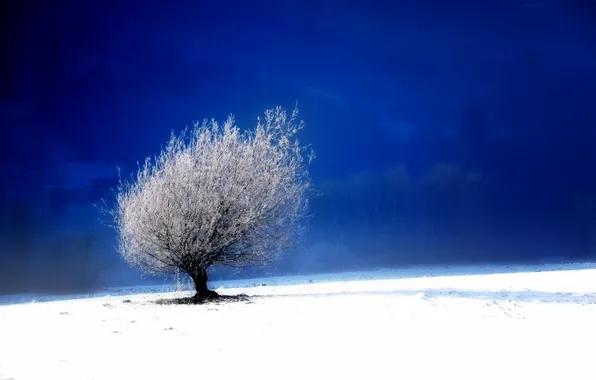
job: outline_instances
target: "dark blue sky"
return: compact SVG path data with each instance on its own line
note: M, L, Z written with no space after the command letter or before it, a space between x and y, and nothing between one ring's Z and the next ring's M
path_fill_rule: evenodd
M0 290L81 289L99 284L138 280L119 261L113 249L113 233L100 225L94 205L115 183L117 165L127 172L166 142L171 130L179 131L194 120L235 114L241 126L252 127L258 114L275 105L292 107L297 100L307 126L302 136L318 153L311 172L321 195L312 203L315 214L309 239L302 252L276 266L275 271L309 271L444 262L540 260L552 257L584 261L594 257L593 235L596 218L596 135L596 1L505 1L491 2L295 0L279 1L2 1L0 13L0 226Z

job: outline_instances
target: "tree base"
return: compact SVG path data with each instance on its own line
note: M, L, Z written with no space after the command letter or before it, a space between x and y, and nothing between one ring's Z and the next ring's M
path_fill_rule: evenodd
M218 304L234 302L250 302L250 298L247 294L231 295L221 295L214 291L210 291L200 294L198 293L191 297L187 297L170 299L163 299L156 301L157 304L174 305L191 305L214 304Z
M193 302L193 303L198 304L206 303L208 302L217 300L223 297L216 292L211 290L208 290L200 293L198 292L193 296L188 298L194 301Z

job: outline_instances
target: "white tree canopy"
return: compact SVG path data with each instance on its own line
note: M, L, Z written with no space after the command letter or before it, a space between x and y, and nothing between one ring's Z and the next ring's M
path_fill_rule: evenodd
M120 184L117 195L116 207L112 211L119 240L119 251L126 261L148 273L186 272L192 277L212 266L233 266L237 267L267 264L294 245L305 231L303 221L308 212L308 194L311 187L309 179L308 166L315 155L299 142L296 135L304 126L303 122L297 122L297 108L289 116L281 107L265 111L264 118L259 118L255 130L240 132L232 115L222 124L212 120L195 123L193 129L171 137L169 143L158 156L148 158L131 180Z

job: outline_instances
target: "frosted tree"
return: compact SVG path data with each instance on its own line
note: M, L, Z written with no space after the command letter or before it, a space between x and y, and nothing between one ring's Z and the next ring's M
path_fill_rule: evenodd
M296 135L305 125L297 120L297 108L289 116L281 107L266 111L253 130L241 132L231 115L222 125L213 119L194 124L194 128L172 136L159 155L148 158L131 180L121 182L118 188L115 206L110 210L118 236L120 254L129 263L147 273L153 274L182 272L188 274L194 283L196 290L195 301L219 297L207 287L209 269L215 266L243 267L268 264L297 243L305 231L310 185L308 167L314 154L301 145Z

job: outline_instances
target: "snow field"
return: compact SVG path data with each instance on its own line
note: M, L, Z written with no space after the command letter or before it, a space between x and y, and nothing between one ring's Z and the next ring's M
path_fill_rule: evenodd
M247 293L254 296L249 302L203 305L155 305L152 300L180 296L184 293L138 294L0 306L0 379L134 379L207 378L240 379L363 379L596 379L592 347L596 337L596 271L593 267L568 265L514 273L467 275L451 275L448 269L434 277L414 277L390 278L392 273L361 273L315 276L312 283L294 278L266 279L274 285L247 287L251 280L216 284L221 294Z

